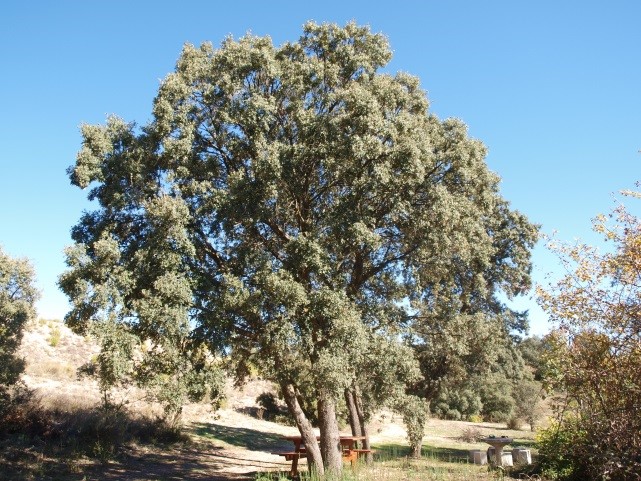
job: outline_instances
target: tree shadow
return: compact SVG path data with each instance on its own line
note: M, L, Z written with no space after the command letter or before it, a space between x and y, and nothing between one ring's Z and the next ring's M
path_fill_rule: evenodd
M214 423L192 423L190 430L200 439L170 451L160 451L144 453L134 452L118 463L93 470L100 480L113 481L183 480L188 481L247 481L255 479L257 472L288 471L289 462L270 461L257 455L253 452L269 452L293 449L293 444L276 434L248 428L226 426ZM216 441L237 447L246 448L247 451L229 450L216 445ZM246 467L245 472L238 472L239 465Z
M282 438L282 436L272 433L246 428L225 426L214 422L208 423L193 423L194 434L209 440L218 440L236 446L243 447L252 451L260 451L269 452L287 450L293 450L293 443Z
M219 453L210 453L200 446L196 447L185 447L176 450L147 453L135 453L122 458L118 461L95 467L85 473L90 475L88 479L93 479L92 474L98 479L106 481L140 481L155 480L180 481L248 481L254 479L256 473L242 473L224 472L230 467L234 467L244 460L231 456L226 456Z
M17 463L0 462L1 479L8 481L22 481L29 479L65 481L149 481L153 480L174 481L250 481L255 479L256 472L275 468L272 464L235 456L235 454L222 452L203 443L197 446L189 445L177 447L158 447L130 449L102 461L79 458L51 458L43 456L38 462L26 460L23 456ZM250 472L237 472L237 466L250 463Z
M516 447L521 447L531 448L536 447L536 441L532 439L522 439L514 438L514 439L513 443L509 446Z
M469 450L465 449L438 447L423 444L421 452L422 458L430 458L445 462L453 462L455 463L468 462L469 454ZM374 449L376 450L375 459L382 460L404 458L411 457L412 452L410 447L406 445L391 443L374 445Z

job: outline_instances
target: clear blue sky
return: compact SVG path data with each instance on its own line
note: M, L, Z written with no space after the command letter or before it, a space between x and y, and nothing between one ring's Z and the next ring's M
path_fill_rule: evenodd
M502 195L548 233L557 230L559 239L592 239L589 219L613 206L612 192L633 187L641 171L641 1L428 1L256 1L233 2L195 1L51 1L5 0L0 10L0 244L12 256L26 256L34 262L43 296L38 306L41 317L63 317L67 308L66 298L57 290L56 279L64 269L63 248L71 243L69 231L86 207L85 193L69 185L65 170L73 164L80 145L79 124L103 122L112 113L140 124L150 120L151 104L160 80L172 69L184 42L220 44L225 35L241 36L248 31L258 35L270 35L275 44L298 39L304 21L369 24L374 31L386 34L395 53L388 70L402 70L418 76L431 101L431 108L440 118L457 117L467 123L471 135L482 140L489 148L488 165L502 177ZM535 281L543 282L545 272L559 272L553 257L540 246L534 252ZM518 304L532 310L532 332L539 335L547 330L546 318L529 299Z

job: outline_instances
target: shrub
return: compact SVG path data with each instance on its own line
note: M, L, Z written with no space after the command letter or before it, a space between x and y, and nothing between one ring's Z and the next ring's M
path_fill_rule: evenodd
M516 383L513 390L513 394L515 405L514 416L526 421L530 426L531 431L534 431L536 423L543 415L544 410L543 405L543 391L541 383L533 380L523 379Z
M474 414L469 416L468 417L468 421L475 423L482 423L483 421L483 419L481 415L479 414Z
M521 419L516 416L511 416L507 421L507 429L514 430L520 430L522 425L522 423Z
M453 389L443 388L434 402L432 410L435 415L443 419L460 420L471 416L478 415L482 406L481 399L477 391L470 388L458 389Z
M257 404L263 408L266 412L276 414L279 410L277 399L275 394L271 392L262 392L256 399Z
M539 462L543 476L553 480L576 481L591 479L586 463L587 459L583 459L579 447L585 444L585 431L580 428L579 422L575 419L567 419L562 423L557 422L552 424L547 428L537 433L537 444L539 451Z
M51 327L48 342L50 346L55 348L59 343L61 338L61 330L59 326L55 325Z
M486 382L481 385L480 392L483 405L481 413L486 420L496 422L506 422L511 417L514 407L514 400L512 396L512 382L500 373L492 373L486 377Z
M263 417L266 419L274 419L279 416L283 415L284 410L279 403L277 397L274 393L270 392L262 392L256 399L257 404L262 408Z
M54 407L46 408L27 389L23 389L13 397L15 407L9 411L10 415L0 420L0 435L5 436L17 434L38 445L58 449L64 455L72 456L83 455L104 461L115 456L124 445L131 442L154 444L158 443L167 444L187 440L183 434L160 418L136 415L125 410L105 409L93 406L75 406L67 400Z
M641 388L641 325L639 318L641 247L641 217L633 216L622 204L608 216L600 215L594 220L594 230L604 236L609 245L603 250L580 243L556 247L568 274L546 290L538 289L540 303L558 327L544 338L545 349L542 355L544 378L548 388L564 393L564 399L559 408L559 424L557 429L542 440L545 462L568 479L585 475L586 480L638 481L641 470L641 404L638 399ZM640 192L626 192L630 197L641 198ZM558 448L557 455L552 448Z
M471 426L464 429L458 439L463 442L470 443L474 443L483 437L481 432L476 426Z

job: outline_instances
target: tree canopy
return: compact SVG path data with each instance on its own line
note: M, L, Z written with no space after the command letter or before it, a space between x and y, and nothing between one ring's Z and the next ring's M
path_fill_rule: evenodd
M97 209L84 215L73 231L74 247L68 251L69 270L60 283L74 303L66 321L80 331L91 326L118 326L119 333L144 341L150 338L168 360L191 359L203 342L212 353L230 354L238 378L256 364L280 386L306 442L311 463L318 469L341 470L335 407L341 392L355 386L374 386L372 375L386 380L381 391L367 394L378 402L399 395L419 375L409 347L400 344L400 336L426 316L451 319L454 314L473 315L495 301L496 288L513 295L529 285L529 249L537 231L499 196L498 177L487 169L483 143L468 137L465 124L455 119L440 120L428 112L428 100L417 79L405 73L391 74L380 71L392 57L387 39L351 22L344 27L307 23L299 41L275 47L268 37L227 38L220 47L185 45L174 72L165 77L153 104L153 120L141 128L112 116L104 126L82 126L83 145L69 174L73 184L88 190ZM309 384L317 405L321 435L320 450L297 400L304 384ZM364 368L372 351L389 354L388 371ZM439 339L425 330L420 333L424 341Z

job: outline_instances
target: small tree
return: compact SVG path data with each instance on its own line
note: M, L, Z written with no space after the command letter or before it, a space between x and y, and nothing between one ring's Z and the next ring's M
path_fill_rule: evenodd
M407 433L407 437L410 445L411 453L412 457L417 458L421 456L422 444L425 431L425 426L428 418L429 406L425 399L412 395L408 395L403 399L399 400L399 404L396 409L402 414Z
M523 379L514 384L513 388L514 408L514 415L519 419L526 421L530 426L531 431L534 431L537 422L543 414L543 396L544 392L541 383L535 380L527 379Z
M35 279L34 270L26 259L14 259L9 256L0 248L0 412L6 408L10 395L10 388L15 385L24 369L24 360L16 356L16 352L20 344L25 326L28 321L35 317L35 303L38 297L38 293L34 285Z
M604 235L607 243L613 243L614 250L603 253L593 247L581 244L567 247L557 245L568 274L547 291L539 290L540 303L559 327L548 338L546 381L550 387L564 394L565 398L560 407L559 424L543 436L543 453L550 453L553 457L541 457L544 464L558 465L559 456L573 461L563 467L567 479L601 479L638 480L641 472L641 360L641 236L641 220L629 213L622 205L609 216L616 222L611 224L606 216L598 216L593 228ZM555 450L547 449L547 444L558 446ZM627 192L630 196L641 197L638 193Z

